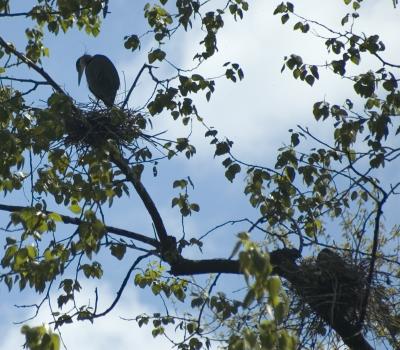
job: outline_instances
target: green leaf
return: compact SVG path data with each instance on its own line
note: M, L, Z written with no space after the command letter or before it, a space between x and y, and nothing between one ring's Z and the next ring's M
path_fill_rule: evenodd
M122 244L113 244L110 246L111 254L114 256L119 260L122 260L126 252L126 245Z
M397 83L396 79L391 79L389 80L385 80L382 85L384 89L388 91L392 91L396 89L398 87L398 83Z
M285 168L285 172L287 177L288 177L291 182L293 182L295 179L296 173L294 168L289 166Z
M313 76L317 79L319 79L318 67L314 65L310 67L310 70Z
M268 291L270 295L271 298L275 299L278 297L281 290L281 283L279 278L277 277L270 277L268 280L267 285ZM275 306L278 304L274 305Z
M171 207L175 207L179 202L179 199L180 198L176 197L172 199Z
M161 61L162 61L165 59L166 55L166 53L160 49L156 49L148 54L148 60L150 64L154 63L156 60Z
M284 24L288 21L290 17L289 18L289 14L285 13L287 14L285 14L281 16L281 20L282 24Z
M199 212L200 210L200 208L198 204L194 203L193 203L191 204L190 205L190 209L196 212Z
M74 204L68 207L70 211L74 213L75 214L80 214L82 209L81 208L78 204Z
M21 333L25 335L26 343L26 347L33 350L60 350L60 340L58 335L49 330L45 326L33 327L29 327L28 325L24 325L21 329Z
M225 174L226 178L231 182L233 182L233 180L237 174L241 171L241 168L239 164L235 163L231 165L230 165L226 171Z
M173 184L173 188L177 188L178 187L183 189L186 188L188 184L187 180L183 179L179 180L175 180Z
M305 78L306 82L311 86L313 85L315 80L314 76L310 75L307 75Z
M353 3L353 8L356 12L360 7L360 6L359 2L355 1Z
M132 35L128 37L123 38L125 39L124 46L127 49L134 51L139 48L140 48L140 40L138 36L136 35Z
M224 154L229 153L230 149L230 144L229 146L228 142L220 142L216 144L216 150L214 156L219 156Z
M250 289L247 293L243 301L243 306L244 308L248 308L253 302L255 299L255 291L252 289Z
M17 242L16 239L10 237L6 237L6 245L13 245Z
M285 319L286 315L287 317L288 308L286 304L282 302L281 302L274 308L274 312L275 322L276 320L277 324L281 324Z
M347 14L342 18L341 23L342 27L343 26L348 22L349 18L349 14Z
M300 143L299 134L297 133L292 133L291 138L291 143L293 147L295 147Z

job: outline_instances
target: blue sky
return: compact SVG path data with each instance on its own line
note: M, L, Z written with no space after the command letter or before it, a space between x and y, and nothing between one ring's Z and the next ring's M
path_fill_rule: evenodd
M216 127L221 134L234 141L234 152L244 161L273 165L277 149L289 140L288 129L300 124L307 125L321 137L328 136L330 132L314 122L311 111L314 102L325 98L340 104L352 90L351 84L327 72L321 71L321 79L312 88L303 82L295 81L289 72L280 73L284 56L293 53L301 55L305 62L324 63L328 57L322 41L292 30L292 25L281 26L279 17L271 15L278 1L270 2L255 0L250 5L250 9L242 22L227 21L219 37L219 54L199 70L205 76L219 75L222 71L222 64L227 61L240 63L245 73L245 80L236 84L221 79L217 81L216 92L208 104L204 98L196 98L199 111L208 125ZM203 137L204 129L195 125L193 139L198 154L189 161L182 158L160 164L158 177L154 178L149 168L145 173L143 181L157 204L170 233L181 234L181 223L177 210L171 208L171 199L178 192L172 189L172 180L189 176L196 183L191 195L192 200L200 204L201 212L186 220L186 230L189 237L199 237L211 228L228 220L257 217L257 212L251 209L243 193L244 180L241 176L231 185L224 178L220 159L213 159L213 149ZM101 34L95 39L75 30L55 37L47 36L45 42L50 49L50 57L43 60L43 67L68 93L80 102L88 101L88 91L85 81L78 88L75 60L85 52L92 54L101 53L107 55L118 68L123 88L125 79L128 88L146 59L151 42L144 39L141 52L131 53L123 48L123 37L128 34L144 32L144 24L141 9L146 1L110 0L110 13L104 21ZM166 345L165 339L153 339L149 329L139 330L135 323L121 320L119 316L132 317L141 312L156 312L159 304L145 292L134 289L132 284L125 292L120 304L110 315L92 324L88 322L65 327L62 334L68 349L98 349L123 349L147 346L146 349L159 349ZM372 34L378 30L389 51L384 54L386 58L395 62L400 56L398 36L400 9L394 10L390 0L363 4L357 31ZM10 305L32 303L37 297L27 292L20 294L15 290L9 295L5 286L0 286L2 298L0 328L1 349L17 349L23 342L18 325L12 324L32 314L27 310L17 309ZM151 222L133 194L107 211L107 223L140 232L152 234ZM294 3L298 12L339 29L340 18L349 10L339 0L327 0L317 6L312 0ZM202 34L196 31L178 34L178 41L169 43L166 48L175 64L188 68L193 66L192 58ZM217 231L205 242L204 257L227 257L235 244L234 235L246 228L245 224L225 227ZM102 263L106 270L101 289L101 303L105 307L110 303L129 263L116 264L114 259ZM14 41L18 49L23 45L25 21L21 19L1 19L0 31L5 40ZM154 132L165 130L173 137L185 135L188 131L165 115L154 119ZM144 103L149 89L148 80L143 78L131 97L130 107L138 107ZM90 280L82 293L82 301L93 300L94 285ZM32 324L49 321L45 310ZM24 198L16 196L14 204L26 205ZM226 278L232 290L237 288L231 278ZM159 73L168 72L168 67L160 65ZM1 226L8 224L3 214Z

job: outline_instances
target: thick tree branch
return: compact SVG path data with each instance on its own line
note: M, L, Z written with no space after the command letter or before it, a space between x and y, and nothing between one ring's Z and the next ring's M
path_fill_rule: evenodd
M379 234L381 221L380 220L383 213L382 208L388 197L384 191L383 193L383 197L381 201L377 203L377 210L375 218L374 230L373 243L371 254L372 255L370 263L369 272L367 278L367 286L362 306L361 313L359 321L360 327L362 327L367 311L368 304L372 282L375 271L375 265L377 254L379 242Z
M193 260L181 258L178 262L172 265L171 268L170 273L176 276L189 275L194 275L214 273L241 274L240 269L240 265L238 260L216 259Z
M110 157L112 162L117 166L130 182L131 182L140 198L145 206L153 222L158 237L162 245L167 243L169 239L166 229L160 214L156 206L151 197L144 186L140 180L140 174L130 167L128 161L122 157L118 150L114 150L116 151L111 151Z
M107 232L111 233L148 244L156 248L159 248L159 242L154 239L141 234L126 230L110 226L105 226ZM10 212L19 212L19 211L32 209L31 207L17 206L8 205L0 204L0 210ZM85 221L78 218L71 217L64 215L59 214L64 224L68 224L79 225ZM48 215L52 213L51 211L42 211Z

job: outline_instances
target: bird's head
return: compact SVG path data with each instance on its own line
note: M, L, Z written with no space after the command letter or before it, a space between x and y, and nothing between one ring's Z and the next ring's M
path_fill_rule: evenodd
M79 86L85 68L91 59L93 57L90 55L84 54L86 55L81 56L76 62L76 67L78 74L78 84Z

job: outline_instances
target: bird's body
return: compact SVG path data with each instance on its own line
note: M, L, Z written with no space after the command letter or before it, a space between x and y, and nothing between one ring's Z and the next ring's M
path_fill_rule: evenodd
M107 107L112 107L114 103L117 91L120 85L120 82L117 70L113 64L106 56L97 54L93 56L85 54L78 59L76 63L76 68L78 72L78 84L79 84L84 70L85 72L86 78L89 89L95 97L103 101Z

